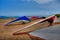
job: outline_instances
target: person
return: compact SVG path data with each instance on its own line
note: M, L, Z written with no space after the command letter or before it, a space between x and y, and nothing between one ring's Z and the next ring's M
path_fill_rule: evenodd
M54 25L54 21L55 17L54 15L53 17L47 20L50 24L50 26Z
M53 26L54 24L54 22L55 16L52 16L52 17L44 21L40 22L41 23L47 21L50 23L49 26ZM45 17L41 17L40 19L45 19Z

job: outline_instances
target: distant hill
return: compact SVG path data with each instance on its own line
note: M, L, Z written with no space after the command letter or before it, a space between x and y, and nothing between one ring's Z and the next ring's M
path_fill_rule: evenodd
M55 16L60 17L60 14L55 14Z

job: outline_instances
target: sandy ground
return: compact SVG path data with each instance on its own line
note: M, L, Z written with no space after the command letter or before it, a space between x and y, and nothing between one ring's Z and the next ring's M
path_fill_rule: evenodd
M35 36L33 36L27 33L28 34L23 34L19 35L21 34L17 35L12 35L13 31L14 31L21 28L24 27L26 25L28 25L36 21L39 21L37 20L33 21L30 23L23 25L19 25L19 23L13 24L14 25L4 26L4 25L13 19L0 19L0 39L3 40L46 40ZM60 22L55 22L54 25L59 24L60 24ZM16 24L17 24L17 25L16 26ZM40 26L40 25L39 24L39 26ZM21 27L21 26L22 26L22 27Z
M29 33L16 35L11 34L13 33L13 29L17 30L19 28L20 28L22 28L20 27L24 25L19 25L17 22L17 25L15 24L7 26L3 26L10 21L12 20L10 19L0 19L0 40L44 40L46 39L42 39L42 38L31 35ZM36 22L34 21L32 22L31 23ZM26 23L26 25L27 25L27 24ZM29 24L30 24L30 23L29 23ZM18 27L18 28L17 28L17 27Z
M27 33L28 34L24 34L16 35L4 34L0 34L0 40L45 40L39 37L33 36Z

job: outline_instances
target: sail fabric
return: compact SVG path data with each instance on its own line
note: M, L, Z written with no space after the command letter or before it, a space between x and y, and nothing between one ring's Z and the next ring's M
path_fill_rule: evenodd
M24 20L29 21L31 20L26 17L26 16L22 16L24 17L18 18L17 19L7 23L6 25L10 24L17 21Z

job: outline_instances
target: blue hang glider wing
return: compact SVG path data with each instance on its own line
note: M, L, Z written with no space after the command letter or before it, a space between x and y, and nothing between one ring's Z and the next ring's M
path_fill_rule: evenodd
M8 25L14 22L21 20L25 20L29 21L31 20L26 17L26 16L22 16L24 17L18 18L17 19L7 23L6 25Z

